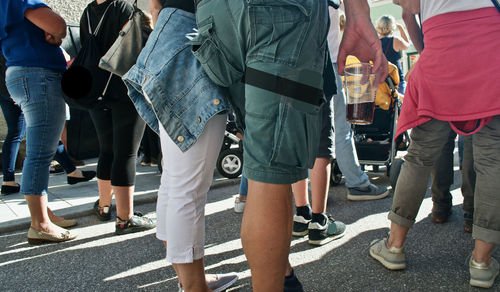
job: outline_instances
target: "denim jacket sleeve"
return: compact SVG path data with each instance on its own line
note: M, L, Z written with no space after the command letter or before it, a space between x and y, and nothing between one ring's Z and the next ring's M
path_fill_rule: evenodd
M196 26L194 15L179 9L165 8L160 13L156 26L139 56L135 65L122 77L128 89L129 96L135 105L139 114L155 132L159 132L159 121L170 137L182 151L186 151L197 139L201 134L207 121L215 115L227 111L228 107L228 90L218 86L210 80L191 51L191 47L187 43L186 33L191 33Z

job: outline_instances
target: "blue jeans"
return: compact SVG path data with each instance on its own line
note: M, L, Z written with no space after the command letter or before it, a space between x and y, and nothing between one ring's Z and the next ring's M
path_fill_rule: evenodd
M24 162L21 185L21 193L25 195L44 195L48 185L49 173L49 166L56 151L57 145L63 128L65 117L65 104L62 95L61 84L61 73L46 68L13 66L8 68L6 72L6 85L13 99L21 108L25 116L26 124L26 158Z
M243 196L246 196L248 192L248 180L245 176L244 174L244 170L243 169L241 176L241 178L239 190L239 194Z
M338 73L337 63L334 63L334 69L337 80L338 87L337 94L334 95L334 120L335 152L337 162L341 171L345 177L346 181L346 185L348 188L357 187L364 187L370 184L367 174L362 171L358 162L356 150L354 146L353 133L351 128L351 124L346 121L346 100L342 86L342 81Z
M0 105L7 124L7 134L2 147L2 161L3 181L15 181L15 166L20 143L24 136L25 132L25 120L24 115L20 107L8 96L4 96L0 95Z
M400 79L400 82L398 88L398 92L404 95L406 88L406 81Z
M65 147L62 141L60 139L58 143L58 144L54 158L62 167L64 170L66 174L68 174L76 170L76 168L74 164L65 149Z

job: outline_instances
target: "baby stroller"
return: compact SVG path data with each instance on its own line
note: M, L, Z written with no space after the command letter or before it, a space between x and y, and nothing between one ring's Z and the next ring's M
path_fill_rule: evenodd
M373 123L368 125L353 125L354 140L359 162L363 170L366 165L372 166L374 171L378 171L380 166L386 166L386 173L390 179L391 185L394 189L403 160L395 158L397 151L405 151L409 145L409 137L407 132L400 136L396 142L394 141L398 118L402 102L402 98L397 91L399 81L399 77L397 67L389 62L389 74L384 83L380 84L377 91L376 102Z
M236 135L237 131L238 132L235 121L228 121L225 132L224 137L223 143L217 160L216 167L221 175L227 178L235 178L242 174L243 160L243 146L242 141Z

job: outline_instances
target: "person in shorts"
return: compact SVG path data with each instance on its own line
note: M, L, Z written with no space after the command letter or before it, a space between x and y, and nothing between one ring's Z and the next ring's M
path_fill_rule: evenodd
M197 36L191 41L194 53L211 79L220 86L230 87L243 80L244 90L231 90L230 102L235 109L237 121L244 130L244 172L248 179L249 188L241 230L243 248L251 269L253 291L279 291L283 289L287 266L293 219L291 184L307 177L308 168L312 168L317 153L320 131L320 106L324 102L322 74L325 62L328 27L328 1L316 0L249 0L243 1L201 0L197 5L196 19L198 26ZM373 26L369 19L369 7L366 0L351 0L346 5L348 20L343 47L340 51L339 60L344 62L348 54L354 54L364 61L373 60L376 72L383 77L387 70L380 61L386 62Z

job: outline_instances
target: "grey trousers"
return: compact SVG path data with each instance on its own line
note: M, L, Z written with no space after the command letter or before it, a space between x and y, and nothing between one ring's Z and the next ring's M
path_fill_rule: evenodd
M464 146L462 166L462 182L461 191L464 198L463 205L463 209L464 213L472 214L474 210L474 193L476 182L476 173L474 169L473 145L472 141L474 137L469 135L464 137Z
M452 196L450 192L450 187L454 181L453 161L454 157L453 153L455 146L455 139L457 135L455 132L451 131L449 137L431 172L432 183L431 188L431 192L433 204L433 212L437 212L442 211L446 212L451 208L452 202ZM476 175L473 167L472 140L472 136L470 135L464 137L464 156L462 164L462 184L461 189L463 197L463 209L464 213L473 214L474 208L474 191Z
M426 192L428 179L434 165L449 139L451 128L448 122L433 119L411 130L411 143L396 186L392 209L388 216L390 220L399 225L411 228L415 221L416 216ZM500 181L499 177L500 169L500 116L495 116L492 121L472 136L474 168L476 172L476 182L475 187L473 237L482 241L500 244Z

